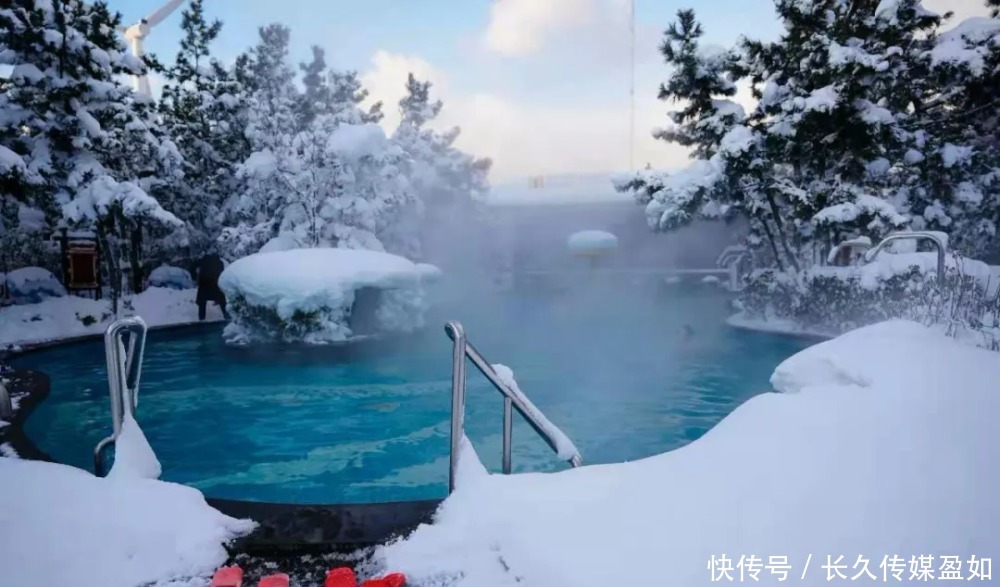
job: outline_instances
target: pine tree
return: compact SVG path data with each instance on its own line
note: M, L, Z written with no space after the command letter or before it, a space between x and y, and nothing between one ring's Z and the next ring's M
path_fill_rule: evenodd
M135 95L120 82L121 77L142 73L146 65L127 53L118 34L121 19L102 2L90 4L77 0L50 3L18 0L2 13L3 59L15 67L13 77L4 87L3 108L17 123L5 126L2 132L3 147L19 155L26 171L21 181L34 182L50 195L37 196L30 205L45 212L51 224L61 221L95 230L105 250L106 271L116 312L123 270L117 260L122 257L129 258L134 280L140 281L142 269L138 248L143 222L177 224L177 218L162 208L153 195L160 193L180 174L181 156L155 119L153 105L144 97Z
M331 90L327 77L328 73L325 58L325 51L319 46L311 47L312 59L309 63L300 63L299 67L303 75L302 80L304 90L300 98L299 111L300 129L304 129L316 119L317 115L329 113L329 108L332 101Z
M244 135L246 98L233 73L211 56L210 47L221 31L222 22L206 22L202 0L193 0L183 12L182 27L185 34L173 66L168 70L160 104L163 119L186 161L184 179L175 188L176 195L172 208L187 224L186 229L174 236L182 238L173 246L195 251L203 250L218 237L221 229L221 211L227 198L238 188L235 176L235 166L243 162L250 153L249 144Z
M444 132L436 132L427 127L441 112L444 103L430 98L431 82L419 82L411 73L406 82L406 94L399 104L401 121L392 138L407 155L407 174L411 179L416 198L415 206L406 211L406 218L394 240L398 242L397 248L409 256L419 256L421 228L432 225L438 229L452 222L465 222L476 217L479 203L485 198L489 190L487 178L491 164L489 160L477 159L455 148L454 144L460 133L460 129L454 128Z

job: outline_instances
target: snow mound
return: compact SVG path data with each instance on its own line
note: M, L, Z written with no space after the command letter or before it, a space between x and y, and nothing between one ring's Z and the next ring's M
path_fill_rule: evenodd
M606 231L594 230L586 230L574 233L568 238L567 243L569 250L575 253L589 253L616 249L618 245L618 240L616 236Z
M172 289L190 289L196 287L189 271L183 269L178 267L163 265L153 270L149 275L148 282L148 287L160 287Z
M232 303L235 319L227 330L227 340L243 344L256 338L294 340L323 343L346 340L351 334L349 322L356 291L363 288L373 288L385 291L376 314L385 330L409 330L422 324L423 280L438 275L437 267L424 264L416 264L405 258L378 251L329 248L313 248L259 253L235 261L221 275L219 285ZM274 315L282 325L262 328L268 320L260 320L261 308Z
M995 353L968 347L914 323L887 321L809 348L784 362L776 373L775 385L788 393L766 393L747 401L700 439L675 451L631 463L585 467L552 474L494 475L468 479L441 506L432 525L424 525L404 540L377 550L376 561L405 573L416 584L491 587L522 585L570 585L577 587L654 584L695 586L716 584L709 561L724 555L730 560L733 582L739 582L741 557L755 557L766 566L771 557L787 557L790 579L797 585L829 585L829 563L847 565L841 572L849 578L868 570L881 583L894 555L903 559L904 581L909 577L910 561L924 555L933 556L934 579L945 555L961 556L963 579L970 577L969 558L991 557L1000 547L1000 510L993 506L1000 487L996 448L1000 435L996 422L1000 399L994 388L1000 369ZM759 583L776 584L781 575L763 567Z
M115 442L114 447L115 452L114 463L108 474L108 478L117 478L158 479L162 471L162 467L144 434L132 415L126 411L123 418L122 430Z
M293 250L302 248L297 239L293 235L285 233L271 239L261 248L259 252L263 253L283 251Z
M10 298L17 304L32 304L40 302L46 299L67 296L67 291L56 276L46 269L39 267L27 267L12 271L6 274L5 283Z
M72 585L79 587L132 587L176 579L180 580L207 576L228 559L224 543L253 530L255 523L227 517L207 505L202 495L193 488L145 479L101 479L79 469L56 464L0 458L0 533L3 537L0 562L4 584L13 586Z

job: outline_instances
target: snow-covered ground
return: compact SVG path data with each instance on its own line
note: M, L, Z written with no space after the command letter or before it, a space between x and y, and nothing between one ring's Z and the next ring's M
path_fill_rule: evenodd
M986 570L977 560L1000 553L1000 477L999 428L1000 397L995 388L1000 372L996 354L969 347L911 322L893 321L865 327L807 349L778 365L771 382L780 393L763 394L745 403L702 438L679 450L632 463L586 467L555 474L489 475L465 459L457 492L443 505L434 524L423 526L408 538L377 551L379 562L407 573L416 584L495 587L506 585L708 585L713 579L749 583L755 571L761 583L775 584L785 570L790 585L825 585L833 581L910 582L925 567L934 581L956 567L964 580Z
M0 309L0 346L14 345L24 347L69 338L103 333L113 319L111 315L111 303L109 299L96 300L74 296L50 298L36 304L8 306ZM195 301L196 289L180 290L153 287L125 300L131 303L132 309L123 306L119 309L122 316L138 314L152 327L198 322L197 308ZM222 319L221 310L210 302L206 320L217 321Z
M164 581L209 575L228 558L223 543L252 530L253 523L227 517L207 505L202 495L195 489L148 479L122 478L98 478L82 470L62 465L0 458L0 584L12 587L72 586L77 587L134 587Z

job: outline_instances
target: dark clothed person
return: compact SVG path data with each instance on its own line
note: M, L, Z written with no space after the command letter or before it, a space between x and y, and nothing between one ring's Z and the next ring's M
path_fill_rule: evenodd
M197 282L198 286L196 300L198 306L199 320L205 321L207 305L210 301L216 303L220 308L225 318L229 319L226 307L226 298L218 284L219 279L225 267L223 262L219 255L211 254L205 256L199 261L197 271Z

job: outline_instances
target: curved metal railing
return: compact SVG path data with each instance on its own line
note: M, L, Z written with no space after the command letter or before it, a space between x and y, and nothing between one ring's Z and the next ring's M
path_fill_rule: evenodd
M912 232L899 232L891 234L886 237L877 245L869 249L865 252L864 259L866 263L873 261L881 250L892 242L900 240L929 240L935 245L937 252L937 269L938 283L943 284L945 276L945 259L947 248L947 244L938 233L923 231L914 231Z
M512 448L513 410L516 409L532 428L556 453L560 453L559 442L555 433L566 436L549 422L543 422L539 417L541 413L520 390L512 389L501 379L493 368L467 339L464 327L458 322L452 321L445 324L445 331L454 344L453 350L452 403L451 436L449 481L449 493L454 491L462 438L464 437L464 425L466 394L466 357L488 379L504 398L503 423L502 469L504 474L510 474L512 469ZM573 453L567 460L573 468L582 465L582 456L574 449Z
M133 417L138 403L138 393L147 329L145 322L137 316L117 320L108 327L104 335L113 431L111 435L101 440L94 449L94 473L99 476L103 474L105 450L114 444L121 433L126 409ZM128 334L127 349L125 339Z

